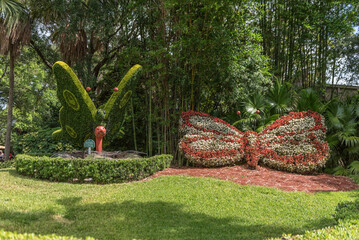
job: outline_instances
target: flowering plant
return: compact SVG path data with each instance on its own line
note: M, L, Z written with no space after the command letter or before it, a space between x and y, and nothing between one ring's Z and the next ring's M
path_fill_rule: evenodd
M244 142L243 133L234 127L219 118L215 118L207 114L190 111L181 113L180 126L181 131L184 135L179 144L179 146L183 151L186 158L193 164L198 166L213 167L232 165L241 161L244 156Z
M316 171L323 167L329 156L329 148L327 142L324 141L326 128L324 125L324 119L319 113L308 111L292 113L282 117L265 128L262 132L258 134L252 131L247 131L243 133L231 125L220 119L209 116L208 114L191 111L181 113L180 127L181 131L184 136L180 141L179 146L183 151L185 156L192 164L200 166L211 167L230 165L238 163L245 159L251 168L256 168L258 161L269 167L292 172L304 173Z
M329 157L329 148L328 143L324 140L325 136L326 128L324 124L324 118L318 113L311 111L306 111L302 112L296 112L282 117L267 127L260 133L256 142L256 147L260 158L265 165L278 169L293 172L304 173L316 171L323 167L324 167L326 161Z

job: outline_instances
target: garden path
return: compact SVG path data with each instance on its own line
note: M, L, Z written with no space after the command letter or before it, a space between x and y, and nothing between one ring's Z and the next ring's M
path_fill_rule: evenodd
M250 170L246 165L238 165L230 167L212 168L196 168L192 167L172 168L164 169L166 170L158 172L152 177L156 177L166 175L187 175L197 177L212 177L231 181L243 185L256 185L270 187L274 187L286 191L301 191L308 192L331 191L351 191L359 188L359 186L348 177L340 176L335 176L327 174L322 174L304 175L273 170L265 167L258 166L256 170Z

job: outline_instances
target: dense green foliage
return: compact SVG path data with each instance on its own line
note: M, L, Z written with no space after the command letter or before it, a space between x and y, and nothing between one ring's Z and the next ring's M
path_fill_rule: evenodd
M65 5L58 2L38 1L29 1L29 8L33 16L49 33L51 37L37 33L32 46L43 54L46 66L55 61L53 52L60 53L62 57L74 70L84 86L90 86L94 91L90 96L98 107L105 103L125 71L138 62L144 67L142 76L139 80L139 86L134 93L132 116L127 116L122 130L126 130L124 140L114 142L114 149L137 148L151 155L161 153L176 153L178 134L178 118L181 111L190 109L201 110L211 113L215 112L222 114L229 112L247 92L264 91L270 83L270 76L266 58L261 54L260 35L255 32L253 9L253 4L249 1L212 1L208 0L188 2L158 0L150 2L142 0L111 2L89 1L85 2L77 0Z
M32 22L31 48L20 55L19 60L29 51L38 55L16 65L22 73L29 75L24 85L36 83L33 92L37 98L29 98L29 104L24 106L35 106L36 111L26 111L19 105L21 96L29 96L32 91L24 91L14 96L16 125L21 125L22 131L16 129L15 134L22 134L48 126L47 120L57 119L58 103L51 104L50 97L54 98L53 92L55 88L45 80L49 76L39 74L38 67L44 73L48 72L55 61L62 60L69 64L85 87L89 86L93 91L89 94L96 106L103 106L126 71L137 62L144 67L132 100L130 114L123 115L124 121L118 132L123 140L114 142L106 149L113 150L139 149L151 155L163 153L178 154L178 118L182 111L194 110L207 113L231 122L239 104L249 98L260 103L260 97L254 98L254 93L261 96L267 93L265 98L270 101L270 111L259 115L245 116L255 122L247 128L256 129L274 120L276 114L282 114L292 108L293 92L269 90L278 81L287 86L293 85L299 95L301 88L310 86L316 89L320 88L319 95L323 95L326 82L336 83L349 77L356 78L357 36L353 34L354 26L358 25L358 2L353 0L339 1L291 1L277 0L273 1L251 0L219 1L207 0L193 1L163 0L147 1L143 0L95 1L74 0L65 5L60 1L30 0L24 2ZM8 59L1 58L0 77L5 73L2 82L7 82ZM0 120L7 114L1 109ZM299 110L314 110L303 108L301 101ZM176 156L178 164L182 164L180 157ZM37 71L23 71L22 67ZM342 142L334 148L341 149ZM40 109L41 104L45 104L46 108ZM351 153L344 153L346 159ZM2 88L7 91L7 84Z
M18 153L22 153L30 155L46 155L50 156L58 152L70 152L74 150L74 146L65 141L61 140L56 140L52 137L52 133L59 128L44 128L46 129L41 129L37 131L33 131L22 135L19 135L16 139L15 143L13 144L13 148L14 152Z
M54 234L50 235L37 235L33 233L26 233L22 234L14 232L10 232L2 230L0 230L0 240L9 240L13 239L20 240L80 240L83 238L78 238L70 236L69 237L65 236L58 236ZM88 237L85 238L85 240L94 240L94 238Z
M335 210L335 214L333 216L337 221L342 220L359 220L359 201L357 200L353 202L351 201L347 201L339 203Z
M280 238L276 238L271 240L325 240L331 239L335 240L338 239L343 240L347 240L358 239L359 237L359 221L357 220L355 221L341 221L337 226L333 227L329 227L318 230L312 231L306 231L306 233L302 235L296 235L294 236L290 234L285 234Z
M16 137L31 132L35 132L40 129L53 128L58 126L58 118L59 104L56 96L55 85L52 77L49 77L49 71L43 68L39 60L32 49L27 48L23 50L21 55L17 60L18 64L15 70L15 85L17 86L14 90L14 116L12 138L12 146L18 141ZM5 57L0 58L0 75L3 76L0 80L0 103L1 107L0 114L0 144L4 145L5 139L7 111L6 110L7 97L9 90L9 80L6 74L8 70L9 63L9 59ZM37 141L41 141L41 139L37 139Z
M9 168L14 168L15 166L15 161L13 160L9 161L0 162L0 169Z
M285 192L271 188L252 186L242 186L232 182L209 178L197 178L185 176L165 176L146 181L104 185L56 183L28 178L19 176L14 170L1 170L0 175L0 227L8 231L16 231L20 233L53 234L64 236L84 237L89 236L98 239L244 239L263 239L271 237L280 237L282 233L303 234L307 230L313 230L335 225L336 221L331 216L334 212L337 204L343 201L351 201L358 192L322 192L311 194L300 192Z
M328 81L335 83L336 77L341 77L339 71L343 63L339 63L343 56L339 50L334 48L342 43L343 39L353 36L353 26L357 25L358 21L358 2L354 0L337 1L331 0L326 1L320 0L294 0L290 1L282 0L256 0L260 5L258 16L258 26L263 37L262 44L264 53L269 57L273 71L272 72L276 77L303 87L303 88L320 86L324 88Z
M53 70L57 83L57 95L62 106L59 113L60 117L61 129L54 132L53 135L55 139L59 139L66 138L79 147L82 147L84 141L93 135L93 130L95 127L96 108L89 96L74 72L72 70L66 63L58 61L53 65Z
M18 155L16 158L16 169L19 173L30 176L35 178L46 179L53 181L78 182L90 181L96 183L112 183L129 181L142 179L151 175L158 171L168 168L173 158L171 155L162 155L154 156L149 158L133 159L69 159L44 157L34 157L27 155Z
M82 147L85 140L89 138L94 138L94 129L96 126L103 125L107 128L107 137L105 137L106 142L110 143L117 139L125 116L125 111L132 94L133 90L130 86L134 86L135 75L143 68L139 65L136 65L130 69L118 85L117 90L111 96L105 105L103 109L97 109L79 80L76 75L66 63L59 61L54 64L53 70L57 83L57 95L62 105L59 113L60 117L61 129L54 132L53 135L55 139L67 139L78 147Z

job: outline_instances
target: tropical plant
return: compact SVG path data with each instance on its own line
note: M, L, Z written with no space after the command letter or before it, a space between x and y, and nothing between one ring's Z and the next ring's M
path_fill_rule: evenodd
M327 140L333 152L331 160L334 161L331 165L338 165L347 166L354 159L359 156L359 147L358 124L358 110L357 103L344 103L333 100L328 104L325 112L326 120L328 128L328 135Z
M309 110L314 111L319 113L323 113L325 111L326 107L326 106L322 101L321 97L319 95L315 90L311 88L306 88L308 89L302 89L299 94L296 106L297 111L305 111Z
M266 95L266 97L267 101L271 115L276 114L278 114L282 115L286 113L291 112L294 108L293 104L294 100L294 97L293 92L289 83L285 83L280 81L281 80L276 80L272 88L271 87Z
M21 46L29 43L31 36L31 29L29 20L25 10L22 5L18 2L14 0L0 0L0 54L10 56L9 90L8 108L7 123L6 133L5 152L5 160L9 160L10 148L10 143L12 123L13 106L14 88L14 76L15 60L17 56L19 56Z
M262 131L264 128L266 126L277 119L282 115L288 113L294 109L294 105L295 95L292 90L290 84L281 82L280 80L276 80L273 86L269 89L268 93L264 95L259 93L247 96L241 104L243 112L243 115L240 115L240 120L236 121L233 125L238 126L243 130L254 130L258 132Z

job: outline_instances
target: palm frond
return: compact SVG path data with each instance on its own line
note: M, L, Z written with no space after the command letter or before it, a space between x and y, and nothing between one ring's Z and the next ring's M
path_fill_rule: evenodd
M350 173L355 175L359 174L359 161L353 161L348 167L348 169Z
M339 166L333 169L334 173L334 175L342 176L346 176L349 175L349 170L341 166Z
M22 4L17 1L13 0L0 0L0 18L4 19L4 24L8 26L11 26L15 24L19 19L21 15L25 10Z
M266 102L264 96L261 94L254 94L254 95L247 97L241 104L244 108L247 113L251 114L255 114L257 110L264 111L266 107Z
M359 137L357 136L348 136L344 134L340 134L339 137L339 139L344 146L349 147L354 147L359 145Z
M310 110L322 113L324 108L320 98L318 94L316 93L314 89L309 88L301 91L299 95L299 99L297 105L298 112L299 111L305 111Z
M278 79L272 88L271 88L266 96L268 104L269 104L271 112L277 114L283 114L288 112L292 110L293 94L291 94L291 93L289 85L281 83Z

